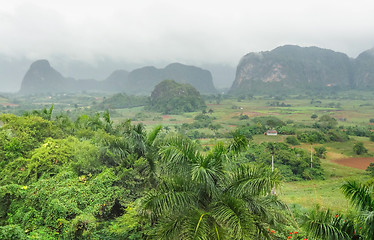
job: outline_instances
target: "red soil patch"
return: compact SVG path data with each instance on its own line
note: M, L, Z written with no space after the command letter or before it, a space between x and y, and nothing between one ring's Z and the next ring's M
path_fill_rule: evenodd
M168 115L162 115L163 120L164 119L167 119L172 118Z
M333 162L338 163L338 164L354 168L361 169L365 170L370 164L372 162L374 162L374 157L368 157L366 158L362 157L360 158L345 158L333 160Z
M236 127L236 125L229 125L229 127Z

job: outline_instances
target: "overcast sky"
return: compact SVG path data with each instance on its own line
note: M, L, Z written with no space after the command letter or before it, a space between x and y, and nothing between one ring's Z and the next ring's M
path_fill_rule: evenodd
M374 1L370 0L235 0L186 0L182 1L176 0L66 0L62 1L42 0L0 0L0 54L16 57L25 57L32 59L59 57L66 57L77 60L90 61L100 58L110 57L116 60L123 60L136 63L179 62L191 64L223 63L235 66L243 55L249 52L270 50L280 45L295 44L302 46L317 46L343 52L354 58L364 50L374 47Z

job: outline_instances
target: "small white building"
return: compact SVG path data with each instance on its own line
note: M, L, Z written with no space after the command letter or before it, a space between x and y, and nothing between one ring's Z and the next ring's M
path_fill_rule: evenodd
M263 134L271 136L276 136L278 134L276 130L268 130Z

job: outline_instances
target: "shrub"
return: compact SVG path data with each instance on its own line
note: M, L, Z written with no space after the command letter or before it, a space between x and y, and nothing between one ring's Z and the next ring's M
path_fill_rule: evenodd
M366 170L370 175L370 176L374 177L374 163L373 162L371 163L370 164L367 168Z
M370 136L370 141L374 142L374 134L373 134L371 135Z
M322 146L323 147L316 147L314 148L315 152L315 156L320 157L318 158L323 158L323 160L326 156L326 148Z
M344 142L349 140L349 138L347 134L346 133L334 130L329 130L327 133L327 135L330 140L330 141L339 142Z
M297 136L298 140L302 142L317 143L323 143L328 142L329 139L322 133L317 131L310 131L302 133Z
M288 136L286 139L286 143L293 145L300 145L300 143L296 137L294 136Z
M239 120L248 120L249 118L249 116L247 115L240 115L239 118Z
M360 155L368 152L368 151L364 146L362 142L357 142L353 147L353 151L358 155Z
M0 226L0 239L27 239L23 229L18 225L8 225L4 226Z

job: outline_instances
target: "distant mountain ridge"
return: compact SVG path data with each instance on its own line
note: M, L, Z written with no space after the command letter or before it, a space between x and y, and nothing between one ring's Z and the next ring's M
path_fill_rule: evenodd
M213 84L212 76L209 71L193 66L189 66L178 63L173 63L162 69L158 69L154 67L144 67L128 72L124 70L116 70L108 77L104 81L99 81L92 79L81 79L77 80L73 78L67 78L53 68L47 60L38 60L31 64L22 81L20 92L22 94L49 93L77 92L82 91L96 91L119 92L124 92L130 94L142 94L149 95L155 86L162 81L166 79L174 80L177 82L190 84L203 93L215 93L216 90Z
M338 89L366 89L369 87L374 89L374 50L368 50L355 59L349 58L346 54L316 47L302 47L291 45L285 45L269 51L254 53L249 53L242 58L239 63L237 68L235 80L230 90L231 93L276 93L293 92L309 90Z
M172 63L162 69L158 69L154 67L145 67L132 71L129 76L127 87L127 92L146 93L150 93L154 88L157 84L164 80L174 80L180 83L188 83L195 87L199 92L204 93L215 93L215 88L213 84L212 76L210 72L197 67L184 65L179 63Z

